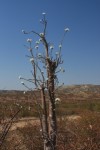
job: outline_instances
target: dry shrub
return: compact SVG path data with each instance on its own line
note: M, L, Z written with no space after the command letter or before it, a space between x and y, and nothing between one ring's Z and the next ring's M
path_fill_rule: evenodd
M100 117L98 113L87 112L85 113L81 116L83 118L77 123L77 127L76 134L78 135L77 138L77 145L79 145L79 149L81 147L85 150L99 150L100 148Z
M3 143L2 147L0 147L0 150L27 150L26 146L23 141L23 137L18 130L14 130L16 131L11 131L7 134L6 138Z
M61 120L59 121L58 136L58 140L57 142L58 148L56 149L61 150L79 150L99 150L100 148L100 116L99 116L100 114L96 113L87 112L81 115L81 119L72 121L65 120Z
M33 125L29 124L27 126L22 129L18 129L23 136L24 140L23 138L24 144L26 146L27 150L43 150L43 144L42 137L39 126L38 124L31 126Z
M57 150L99 150L100 148L100 114L98 113L91 112L87 111L88 112L82 113L80 118L78 118L70 120L66 117L60 117L58 121L58 127L57 146ZM3 146L1 150L43 150L43 143L41 134L39 124L33 124L35 125L29 124L23 128L19 128L15 131L12 132L10 131L6 138L6 139Z

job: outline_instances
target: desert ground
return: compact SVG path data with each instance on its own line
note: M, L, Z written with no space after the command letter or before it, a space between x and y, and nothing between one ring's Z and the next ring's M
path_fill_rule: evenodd
M75 85L71 86L65 86L57 91L56 93L56 97L58 97L62 100L60 102L56 104L56 108L58 127L57 146L57 150L92 150L99 150L100 148L100 86L98 85ZM2 135L4 130L7 126L7 124L12 123L9 125L11 125L7 134L0 149L3 150L43 150L43 146L42 142L41 131L40 123L37 110L37 107L35 103L35 98L33 93L28 91L24 92L25 91L11 91L3 90L5 91L0 91L0 136L2 140ZM41 101L39 93L40 92L34 91L37 95L38 101ZM13 116L18 110L20 110L18 114L14 117L14 118L11 123L10 121ZM47 103L48 101L48 97L46 97L47 99Z

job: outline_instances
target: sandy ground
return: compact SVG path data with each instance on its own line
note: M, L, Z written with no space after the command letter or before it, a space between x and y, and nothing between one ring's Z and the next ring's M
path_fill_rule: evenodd
M22 118L12 123L12 125L10 129L10 131L16 130L18 128L22 128L29 124L34 125L36 125L40 123L39 119L34 117L29 117L27 118ZM70 121L72 121L80 119L81 117L77 115L70 115L72 116L67 116L66 119L67 119ZM0 126L0 130L2 130L4 127L5 126L1 124ZM63 121L65 118L66 117L62 118ZM58 118L58 120L59 120L59 119ZM6 124L6 123L5 122L5 124Z
M10 130L16 130L18 128L22 128L29 124L34 125L39 124L40 120L39 122L39 119L32 117L34 118L23 118L14 123L13 124Z

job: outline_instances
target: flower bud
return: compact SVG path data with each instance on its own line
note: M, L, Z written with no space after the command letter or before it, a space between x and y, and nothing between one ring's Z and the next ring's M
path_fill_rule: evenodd
M22 80L21 84L24 85L24 82Z
M65 32L69 31L69 28L65 28L64 30Z
M60 43L59 48L62 48L62 45Z
M32 39L27 39L27 42L32 42Z
M36 41L36 44L39 44L39 41Z
M50 46L51 51L53 48L54 50L54 46Z
M22 79L21 75L20 74L19 79Z
M37 45L36 44L35 49L38 49L40 47Z
M40 33L40 36L43 37L44 37L44 33Z
M44 13L43 11L42 15L46 15L45 11Z
M30 62L34 62L34 58L30 58Z

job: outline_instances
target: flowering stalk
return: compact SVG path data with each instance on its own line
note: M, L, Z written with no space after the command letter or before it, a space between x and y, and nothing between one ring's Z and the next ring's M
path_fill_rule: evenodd
M39 41L36 41L34 49L34 54L33 53L32 43L32 39L27 39L27 41L29 44L28 50L30 51L30 56L28 56L33 67L33 69L32 73L33 79L29 79L25 81L28 81L34 83L37 90L39 90L41 94L41 108L40 110L38 109L40 115L40 119L41 131L44 144L44 150L55 150L56 148L57 129L56 108L56 102L61 100L58 98L57 100L55 97L55 89L57 83L58 85L58 79L56 74L61 71L64 72L66 71L61 69L57 71L58 66L63 63L62 59L61 58L61 53L62 45L65 35L69 30L69 28L65 28L63 37L59 45L59 50L60 51L56 52L55 58L52 57L52 53L54 49L54 46L49 44L47 41L46 36L47 21L46 20L46 13L42 13L43 17L43 18L40 22L42 23L44 27L43 32L39 33L35 32L36 31L26 32L23 29L23 33L26 34L32 33L38 36L39 37ZM40 53L35 52L39 50L39 47L40 41L44 47L45 51L44 50L44 55ZM40 61L45 70L43 70L39 64ZM48 95L48 101L46 98L46 92ZM22 84L27 87L25 83L23 81ZM20 76L19 79L25 79ZM49 105L49 106L46 105L50 104ZM38 104L38 101L37 102Z

